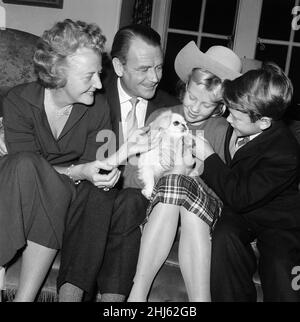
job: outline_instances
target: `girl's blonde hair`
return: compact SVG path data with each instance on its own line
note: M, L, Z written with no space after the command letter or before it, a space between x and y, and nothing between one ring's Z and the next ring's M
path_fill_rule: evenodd
M186 84L182 82L179 85L180 98L182 102L184 96L186 92L186 89L190 83L190 82L194 82L198 85L204 85L208 92L210 92L213 102L216 103L216 108L212 116L212 117L216 116L220 116L224 114L226 108L224 105L222 97L222 81L219 77L212 73L208 71L201 68L194 68L189 76Z

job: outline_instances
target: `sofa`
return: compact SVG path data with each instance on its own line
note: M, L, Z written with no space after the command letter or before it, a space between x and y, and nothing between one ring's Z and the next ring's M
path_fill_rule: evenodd
M29 33L13 29L8 28L4 30L0 30L0 117L2 114L2 99L3 97L11 87L24 82L29 82L36 79L32 62L32 58L36 42L37 42L38 38L37 36Z

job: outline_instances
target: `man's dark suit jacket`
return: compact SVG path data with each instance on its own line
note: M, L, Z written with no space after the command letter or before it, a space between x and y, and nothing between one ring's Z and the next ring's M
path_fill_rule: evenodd
M119 132L122 128L120 124L121 120L121 109L118 91L117 84L117 77L113 72L104 82L104 88L107 99L110 109L111 115L112 129L116 136L116 145L117 149L122 143L123 134ZM148 100L145 122L151 113L160 108L173 106L179 104L179 100L176 98L163 91L158 89L155 96L150 100ZM135 172L136 168L128 166L126 170L126 176L130 175L136 177L137 173ZM132 183L133 187L140 187L140 184L136 178L133 178ZM122 186L122 181L121 179L119 184L118 182L118 187Z
M224 203L224 215L228 211L244 216L248 221L264 227L285 229L300 227L300 194L298 190L300 161L299 146L295 138L282 122L278 121L273 123L271 127L252 140L237 151L231 160L229 149L229 143L233 130L230 126L227 132L225 144L225 153L227 165L215 154L212 155L205 160L203 178L212 189L217 193Z

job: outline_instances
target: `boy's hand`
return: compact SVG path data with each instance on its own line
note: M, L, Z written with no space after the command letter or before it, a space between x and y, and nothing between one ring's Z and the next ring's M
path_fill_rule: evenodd
M193 147L193 153L196 158L202 161L205 161L206 157L207 158L214 153L215 153L213 149L209 143L204 137L203 135L199 135L197 136L192 136L193 142L194 142Z
M194 164L195 164L195 160L193 157L191 149L184 149L184 147L183 138L180 138L177 143L174 162L174 166L171 170L166 173L169 174L175 174L188 175L192 172Z

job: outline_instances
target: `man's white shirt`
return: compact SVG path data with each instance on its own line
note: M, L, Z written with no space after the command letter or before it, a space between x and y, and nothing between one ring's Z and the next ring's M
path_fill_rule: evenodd
M121 109L121 115L122 131L124 136L124 140L126 140L125 134L127 133L127 129L125 120L132 107L130 100L132 97L127 94L123 88L121 84L120 78L118 78L117 82L117 86L118 90ZM148 101L142 98L138 97L138 101L136 109L136 114L138 125L139 128L144 126L145 125L145 121L147 108Z

